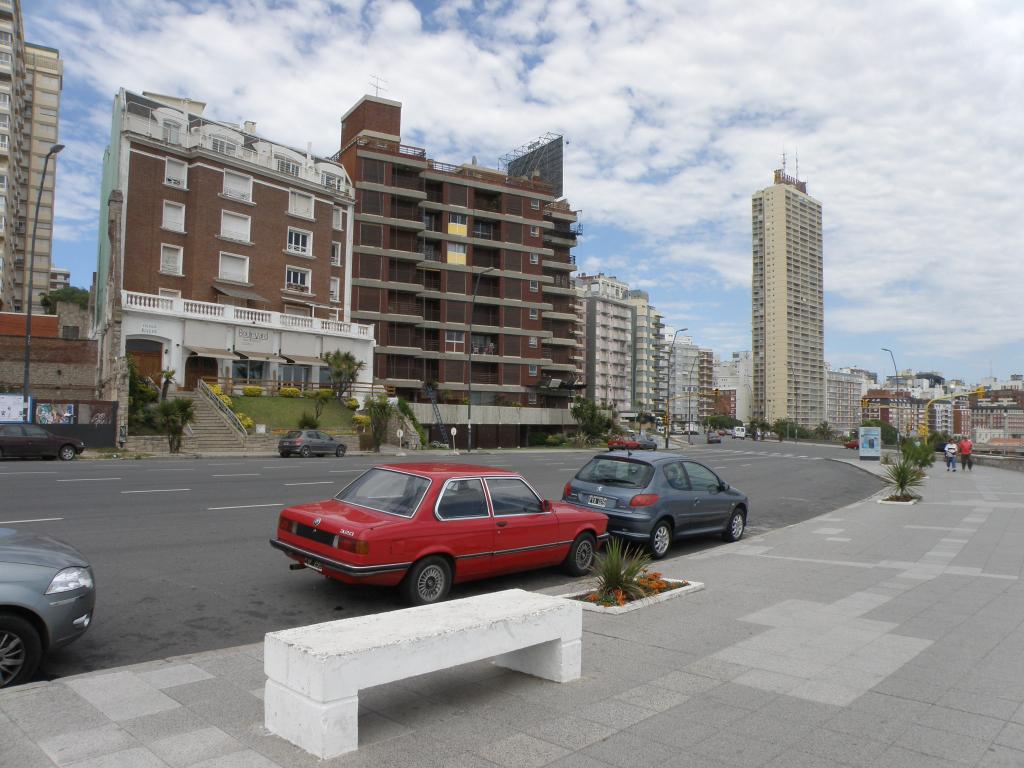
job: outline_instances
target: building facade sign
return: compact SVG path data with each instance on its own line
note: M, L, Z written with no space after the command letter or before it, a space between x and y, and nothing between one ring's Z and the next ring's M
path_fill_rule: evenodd
M247 350L268 353L275 351L272 347L271 338L271 333L268 329L244 327L235 327L235 348L241 350Z

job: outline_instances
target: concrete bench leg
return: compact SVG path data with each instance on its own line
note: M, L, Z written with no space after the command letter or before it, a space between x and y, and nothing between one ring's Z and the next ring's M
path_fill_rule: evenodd
M556 682L563 683L578 679L581 675L582 661L582 646L581 637L559 639L532 646L496 657L492 662L496 665Z
M265 688L265 726L270 732L283 738L321 759L327 759L358 749L358 694L329 702L318 702L268 679Z

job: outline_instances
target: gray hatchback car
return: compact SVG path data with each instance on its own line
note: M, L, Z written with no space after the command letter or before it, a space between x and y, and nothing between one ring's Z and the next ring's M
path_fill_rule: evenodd
M312 429L303 429L301 430L292 430L279 440L278 451L281 457L288 457L296 454L304 458L313 455L319 456L332 455L343 458L347 449L345 445L326 433Z
M746 495L725 482L706 466L679 453L631 454L608 453L599 455L586 464L564 488L563 500L603 512L609 517L608 534L647 545L655 560L664 557L676 537L703 534L719 534L727 541L738 541L744 533L749 512L749 501Z
M28 681L34 674L42 658L48 651L74 641L84 633L92 622L95 599L95 589L92 571L84 556L72 547L55 539L22 532L9 528L0 528L0 688Z

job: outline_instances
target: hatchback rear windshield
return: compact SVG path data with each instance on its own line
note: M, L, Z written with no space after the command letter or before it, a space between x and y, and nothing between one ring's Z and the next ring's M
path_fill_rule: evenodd
M377 468L373 468L361 475L335 497L338 500L373 510L404 517L412 517L430 484L428 479L410 474Z
M615 487L634 488L642 488L648 485L653 475L654 469L650 464L627 459L606 457L595 457L576 474L576 479L581 481L607 485Z
M303 433L299 430L292 430L287 433L284 437L288 439L301 437Z

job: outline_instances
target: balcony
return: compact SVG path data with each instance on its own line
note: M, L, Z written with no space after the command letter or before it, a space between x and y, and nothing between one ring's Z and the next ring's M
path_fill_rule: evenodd
M250 326L266 327L277 330L294 330L332 336L373 339L373 326L305 316L287 315L277 312L153 295L122 290L122 304L125 311L167 316L177 318L189 318Z

